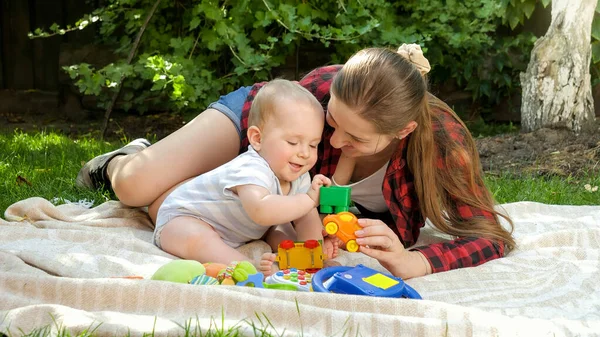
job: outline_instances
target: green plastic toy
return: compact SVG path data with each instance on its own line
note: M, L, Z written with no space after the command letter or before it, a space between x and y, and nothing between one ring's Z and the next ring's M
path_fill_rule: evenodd
M320 188L320 213L325 214L339 213L340 212L348 211L351 200L351 187L333 186L324 186Z
M154 280L160 280L181 283L189 283L195 277L199 275L204 275L206 271L205 267L200 262L193 260L173 260L162 266L155 272L151 279Z

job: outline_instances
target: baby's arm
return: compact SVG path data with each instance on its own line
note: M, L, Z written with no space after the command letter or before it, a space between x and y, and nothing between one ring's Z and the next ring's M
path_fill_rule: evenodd
M238 195L244 209L252 220L257 223L264 226L271 226L289 222L302 217L318 206L319 202L319 191L321 186L328 185L332 182L323 175L316 175L313 179L311 187L307 193L301 193L289 196L275 195L270 193L266 188L260 186L249 184L236 186L231 190Z
M236 186L232 191L238 195L245 211L254 222L263 226L272 226L288 222L301 217L316 207L315 201L305 193L289 196L275 195L271 194L266 188L252 184Z

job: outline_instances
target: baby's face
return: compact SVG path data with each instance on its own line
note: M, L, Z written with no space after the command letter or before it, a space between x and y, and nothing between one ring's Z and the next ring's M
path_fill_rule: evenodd
M317 161L317 147L321 140L324 124L324 117L323 113L307 102L283 100L276 103L276 110L272 116L268 118L262 130L262 137L260 154L268 163L275 174L281 182L291 182L310 170Z

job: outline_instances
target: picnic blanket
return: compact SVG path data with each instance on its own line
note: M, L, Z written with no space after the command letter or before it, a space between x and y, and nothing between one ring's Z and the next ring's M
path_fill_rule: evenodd
M73 334L93 330L97 336L140 336L146 332L161 336L183 335L185 330L205 333L210 328L221 330L238 329L240 335L255 335L255 331L264 331L279 336L320 336L347 335L375 336L470 335L576 336L600 334L600 206L558 206L527 202L500 205L514 220L518 248L505 257L477 267L460 269L408 280L408 284L422 294L423 300L379 298L338 294L298 292L228 286L191 285L149 280L150 276L162 265L175 258L151 244L152 225L145 211L110 201L91 209L74 204L54 205L43 198L32 198L15 203L5 211L5 220L0 219L0 332L16 336L45 327L54 332L66 328ZM344 265L362 264L384 271L377 262L359 253L343 253L336 259ZM418 245L448 239L428 225L423 230ZM253 242L239 249L255 259L268 249L265 243ZM114 278L132 275L143 276L143 280Z

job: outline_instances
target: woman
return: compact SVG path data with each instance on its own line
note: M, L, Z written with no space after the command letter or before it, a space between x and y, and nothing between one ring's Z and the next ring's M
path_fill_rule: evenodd
M365 217L359 221L363 229L356 232L361 252L376 259L394 275L405 279L462 267L475 266L504 255L515 244L510 232L500 225L499 217L503 217L512 225L510 219L494 210L493 198L483 182L479 158L472 138L464 124L448 106L428 92L424 75L430 68L418 45L403 45L397 52L382 48L370 48L357 52L344 66L330 66L316 69L300 81L322 104L325 110L326 125L319 148L317 164L311 171L312 175L319 173L332 178L337 185L352 185L352 199ZM171 188L187 178L206 172L228 161L247 148L248 114L253 98L263 84L256 84L224 96L184 127L150 147L142 140L137 140L116 151L95 158L83 167L77 179L78 185L90 187L111 186L118 198L129 206L149 206L150 217L155 217L157 208ZM406 250L416 242L426 218L441 232L457 237L452 241Z

